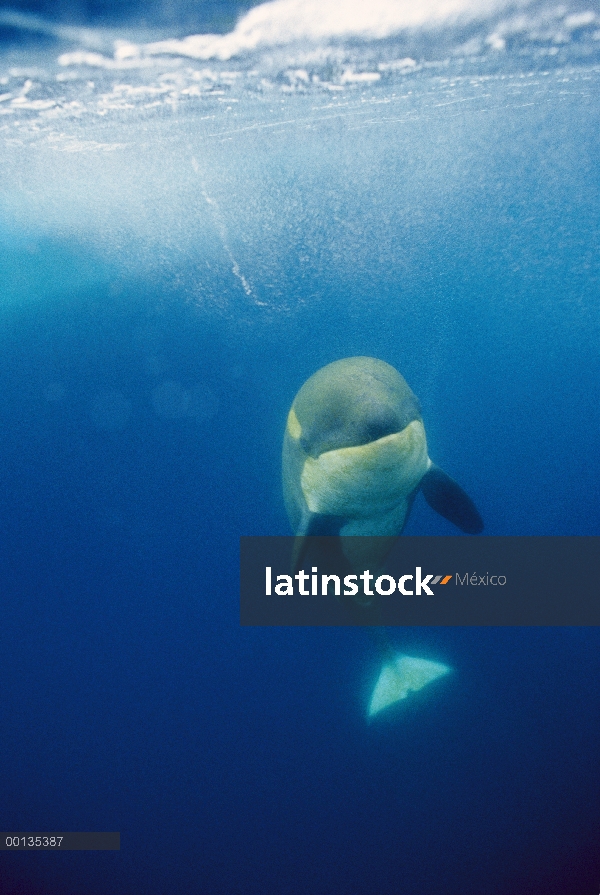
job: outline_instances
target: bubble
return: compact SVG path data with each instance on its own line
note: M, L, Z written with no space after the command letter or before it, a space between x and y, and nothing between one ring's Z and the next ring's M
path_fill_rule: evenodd
M66 391L63 385L58 382L50 382L44 390L44 395L46 400L51 403L56 403L62 401L65 397Z
M131 403L119 390L108 390L97 395L92 404L90 414L94 426L99 430L114 431L121 431L127 426L131 413Z
M175 381L167 380L162 383L152 391L152 405L157 415L169 419L180 419L187 416L190 403L190 395L188 391L181 386L181 384Z
M139 356L143 370L149 375L158 378L165 374L168 367L167 362L162 350L162 345L163 337L161 332L158 328L151 325L147 325L135 329L132 334L132 343L133 349Z
M165 373L168 367L168 364L165 358L160 354L156 354L146 353L142 359L142 367L145 373L153 377L158 377Z
M207 385L203 383L199 383L192 387L189 392L189 400L188 415L200 421L206 421L212 419L218 410L219 400L215 392Z
M205 383L197 383L187 390L179 382L168 380L163 382L152 391L152 405L157 415L164 418L173 419L193 418L202 422L213 418L219 408L219 398L212 388Z
M235 380L241 379L245 372L245 367L241 364L233 364L229 369L229 373L231 378Z
M123 283L119 281L114 281L109 284L108 290L110 297L120 297L124 292L125 287Z

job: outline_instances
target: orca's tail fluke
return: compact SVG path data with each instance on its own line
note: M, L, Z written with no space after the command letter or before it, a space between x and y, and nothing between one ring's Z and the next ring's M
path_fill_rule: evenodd
M450 672L450 668L444 664L425 659L415 658L403 655L398 655L385 661L372 693L368 709L368 717L370 718L389 706L407 697L411 691L418 691L429 683Z

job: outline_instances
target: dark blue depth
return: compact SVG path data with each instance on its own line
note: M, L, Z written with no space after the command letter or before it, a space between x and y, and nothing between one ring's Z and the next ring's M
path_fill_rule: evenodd
M481 511L489 535L600 535L600 373L598 296L598 110L585 98L561 105L557 86L541 111L496 109L492 127L468 116L423 121L414 129L344 131L343 123L322 124L303 144L291 133L242 136L218 150L223 169L209 176L227 231L228 256L218 227L183 258L167 245L165 269L127 277L107 251L2 224L0 265L9 295L0 306L0 594L2 826L12 830L121 831L121 852L1 856L0 889L4 895L192 895L397 895L538 895L585 895L599 891L600 636L597 629L404 629L391 632L399 650L450 664L454 673L368 725L364 710L381 659L364 630L239 628L239 536L289 533L280 490L280 449L288 408L298 388L320 365L355 353L378 356L399 368L421 401L432 457L467 489ZM256 230L243 224L250 205L237 204L237 181L252 182L264 175L269 204ZM454 530L417 498L406 534L452 534ZM232 271L232 256L254 292L249 297Z

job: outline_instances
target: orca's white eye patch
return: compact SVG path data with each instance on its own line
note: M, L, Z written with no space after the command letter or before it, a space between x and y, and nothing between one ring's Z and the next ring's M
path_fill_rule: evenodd
M287 420L287 431L291 438L295 440L299 440L302 434L302 429L294 410L293 406L289 412Z
M427 443L422 421L413 420L401 432L386 436L368 444L325 452L317 458L308 457L304 464L301 475L301 488L310 511L319 514L358 518L371 516L391 508L403 500L415 490L428 467Z

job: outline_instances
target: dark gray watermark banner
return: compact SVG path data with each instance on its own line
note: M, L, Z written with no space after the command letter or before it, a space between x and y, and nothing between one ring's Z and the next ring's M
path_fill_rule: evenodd
M600 537L402 537L398 539L314 537L241 537L241 625L334 626L374 624L406 626L600 626Z

